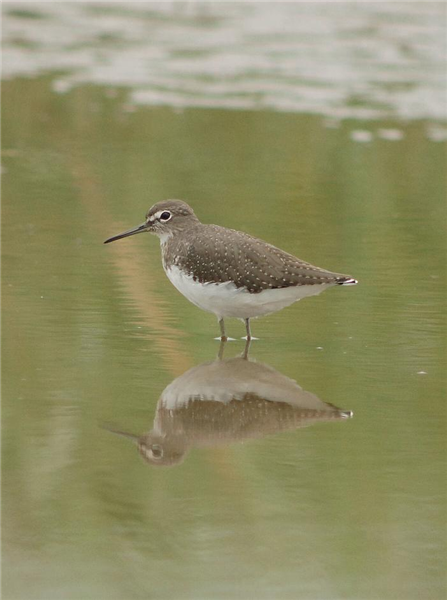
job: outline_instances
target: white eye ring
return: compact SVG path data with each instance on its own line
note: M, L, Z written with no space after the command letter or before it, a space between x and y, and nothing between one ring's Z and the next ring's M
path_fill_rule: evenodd
M158 444L154 444L151 448L148 449L148 452L151 458L155 460L158 460L163 458L163 453L164 455L163 449Z
M165 222L169 221L172 217L172 213L168 211L164 211L160 213L159 219L161 222Z

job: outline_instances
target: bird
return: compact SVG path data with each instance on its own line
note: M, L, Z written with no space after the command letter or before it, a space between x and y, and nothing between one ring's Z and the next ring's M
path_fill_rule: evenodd
M188 204L181 200L166 200L155 204L150 208L142 224L105 240L105 244L141 233L153 233L160 239L163 268L171 283L191 302L198 307L215 315L219 321L221 341L227 341L225 318L239 318L245 322L247 340L252 340L250 319L276 312L305 297L315 295L332 286L346 286L358 284L357 280L350 276L332 272L312 265L262 240L240 231L216 225L202 223Z
M175 466L181 464L191 448L211 448L243 442L282 432L291 431L321 422L347 420L353 417L353 411L342 409L323 401L311 392L305 390L295 381L268 365L248 358L248 345L242 356L223 359L223 346L226 342L222 342L218 357L214 360L194 366L171 382L161 394L157 404L153 424L150 430L139 436L105 425L104 429L129 439L136 444L140 454L150 466Z

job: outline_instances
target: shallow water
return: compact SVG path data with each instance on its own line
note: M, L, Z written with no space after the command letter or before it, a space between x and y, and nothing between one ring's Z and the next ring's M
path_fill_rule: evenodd
M445 478L441 469L445 431L443 298L445 291L442 266L445 235L443 209L442 146L424 138L422 123L406 127L401 141L376 140L366 146L350 140L353 123L329 131L318 117L191 110L178 115L167 109L143 109L123 115L121 101L87 86L63 97L52 94L50 80L5 83L4 163L3 204L3 421L4 583L9 598L63 598L331 597L378 598L441 597L444 583L442 559ZM157 239L142 236L103 246L105 237L140 222L150 203L161 198L180 195L192 202L200 218L239 228L263 237L314 263L355 275L361 283L356 288L334 289L252 324L256 340L249 356L297 383L320 400L354 412L354 418L300 429L292 425L274 436L265 423L253 437L233 434L226 418L222 443L187 441L188 451L177 466L152 468L143 461L132 441L112 435L104 427L142 435L154 428L158 401L168 384L194 366L214 360L218 352L216 321L184 300L168 283L161 268ZM243 341L227 343L225 358L242 353ZM243 324L229 321L230 336L243 336Z
M3 83L3 282L3 595L4 599L259 598L442 599L445 595L445 235L445 143L427 135L435 120L346 120L328 128L327 116L256 111L129 106L130 89L83 84L62 94L55 92L56 74L26 78L15 76ZM358 287L332 289L252 324L255 340L244 360L243 323L228 321L229 334L238 340L227 343L219 360L218 326L213 316L199 311L175 291L162 271L157 238L140 235L104 247L103 239L141 222L150 204L170 196L188 200L202 220L248 231L317 265L357 277Z

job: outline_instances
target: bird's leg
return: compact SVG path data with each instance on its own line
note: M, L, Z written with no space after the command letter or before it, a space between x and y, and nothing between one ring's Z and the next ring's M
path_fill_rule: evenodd
M218 360L222 360L223 359L225 346L227 342L225 340L221 340L218 353Z
M251 332L250 327L249 318L245 318L247 319L244 319L246 328L246 340L249 341L252 339L251 336Z
M227 340L227 336L226 336L224 320L222 317L220 320L219 318L219 322L221 334L221 340L222 342L226 342Z
M251 344L251 340L247 339L246 342L245 346L244 351L241 356L242 356L243 359L248 360L249 349Z

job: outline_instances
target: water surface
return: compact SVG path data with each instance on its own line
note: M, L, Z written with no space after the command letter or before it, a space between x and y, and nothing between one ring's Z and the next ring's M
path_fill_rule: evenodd
M442 599L445 595L445 245L445 144L426 133L439 122L432 118L355 120L354 115L328 128L327 115L244 110L133 105L126 87L80 83L62 94L55 91L58 74L14 75L3 83L3 247L3 392L2 415L3 595L5 599L258 598ZM178 294L163 274L157 238L140 235L104 247L105 238L141 222L150 204L172 196L190 201L201 220L245 230L322 267L351 274L361 282L356 287L333 289L253 323L254 341L245 361L242 322L228 321L230 341L219 361L218 326L213 316L200 311Z
M338 119L354 117L362 119L381 118L417 119L428 118L436 120L444 139L446 129L439 126L445 122L446 6L441 2L389 2L256 2L172 2L32 3L16 2L6 5L3 28L4 50L3 76L34 75L51 72L58 74L51 85L60 94L84 82L124 86L130 90L129 104L164 105L180 108L188 106L315 113Z

